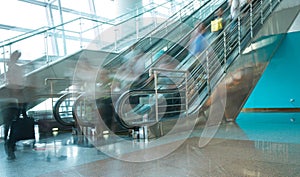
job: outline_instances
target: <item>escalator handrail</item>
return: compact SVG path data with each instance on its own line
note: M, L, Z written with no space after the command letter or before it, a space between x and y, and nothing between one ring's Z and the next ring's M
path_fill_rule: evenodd
M147 68L146 68L145 72L149 72L149 76L151 76L150 71L152 66L156 64L157 63L164 58L163 57L162 55L161 57L156 60L153 64L153 65L151 65ZM153 81L153 77L149 77L145 82L144 80L144 84L138 88L142 89L147 86L147 85ZM181 40L178 42L180 43L185 40L189 38L191 33L194 31L192 30L191 29L190 33L185 34ZM209 16L202 21L206 21L214 16L215 12L219 9L218 8L210 15L212 16ZM169 52L175 48L175 46L171 47L168 51L167 49L166 53ZM220 5L222 6L226 6L227 1ZM180 54L178 54L174 57L177 58L175 57L179 55ZM191 17L193 15L192 13ZM226 9L228 9L227 7ZM196 27L197 29L197 26Z
M57 28L73 22L78 20L83 19L96 22L99 23L106 24L114 26L116 26L126 22L127 21L131 20L133 18L129 18L117 23L116 24L111 22L128 14L132 12L128 12L128 13L122 15L115 18L115 19L108 21L104 21L97 19L85 17L81 16L82 17L78 17L66 22L52 27L46 26L41 27L37 29L32 30L23 34L15 36L0 42L0 47L2 47L13 44L26 39L46 32L50 30L57 29ZM164 2L163 4L159 4L159 5L138 15L136 15L133 17L135 18L138 17L138 16L151 11L152 10L162 6L170 2ZM32 34L28 36L25 36L29 34ZM26 37L23 37L24 36Z
M144 95L145 94L155 94L153 93L166 94L176 93L179 91L176 89L161 89L157 90L153 89L147 89L139 90L131 89L133 90L129 90L123 93L120 97L124 98L122 99L118 99L115 105L115 109L117 114L118 114L118 120L124 128L131 129L136 127L137 126L128 125L122 118L122 106L123 106L125 101L128 100L129 97L136 94Z
M162 60L164 56L162 56L160 57L145 69L145 73L150 71L150 68ZM193 31L192 29L189 33L185 34L184 34L183 38L178 41L178 43L183 43L183 41L187 40L190 36ZM144 80L144 84L141 86L140 87L141 89L145 87L151 82L153 81L153 78L149 77L145 82ZM211 12L211 16L209 16L202 21L206 21L214 16L215 12L219 9L217 8L212 14ZM167 53L173 50L177 46L173 46L169 48L166 52ZM225 6L227 2L225 2L220 6ZM180 53L173 57L176 58L176 56L180 55ZM191 16L195 15L194 14L194 13L190 15ZM200 7L203 7L207 4L204 5ZM196 13L199 9L194 12ZM178 28L177 26L174 28ZM197 25L196 28L198 27ZM227 7L226 9L228 9ZM158 43L157 41L156 43ZM154 43L153 45L155 45Z
M229 26L230 26L232 22L226 27L229 28ZM133 93L129 91L128 90L127 94L129 93ZM118 103L122 103L122 101L118 101ZM120 108L120 106L118 106L118 111ZM126 95L126 97L130 97L128 96ZM225 31L224 29L223 34ZM119 98L122 99L122 97ZM249 5L249 4L248 3L248 5ZM275 8L275 7L274 6L274 8ZM226 29L226 28L225 27L225 29ZM250 41L249 40L249 42L250 42ZM228 65L228 67L229 67L229 66ZM200 108L199 107L199 109L200 109ZM193 110L193 112L194 112L194 111Z
M76 99L72 107L72 114L74 118L76 126L80 126L79 125L84 127L93 126L94 126L94 123L93 122L85 121L87 120L82 120L80 116L77 113L77 109L75 108L77 108L80 101L86 97L86 93L80 93L78 97Z
M121 24L123 23L121 22L128 21L137 17L145 13L151 12L153 10L159 8L157 7L161 7L169 3L171 3L167 1L161 4L156 5L158 6L153 7L150 9L132 17L117 23L112 23L116 25L114 26L117 26ZM127 15L133 12L131 11L130 11L111 20L110 21L110 22L115 21L119 21L116 19L121 19L122 17ZM143 9L145 6L141 7L138 9ZM151 2L151 5L154 4L155 4L157 3ZM132 11L137 11L136 9ZM150 4L146 5L149 6Z
M122 97L126 97L127 99L128 94L138 93L137 92L139 91L132 89L134 90L129 90L129 91L121 95L118 100L116 106L117 108L116 109L120 114L119 110L120 111L122 110L120 106L118 105L123 103L119 100L126 100L126 99ZM150 77L149 77L143 86L139 88L143 91L145 91L148 89L142 89L142 87L144 87L149 83L152 81L153 81L153 77ZM184 40L184 38L188 38L190 35L190 33L188 34L182 39L180 40ZM215 12L219 9L218 8L210 15L214 16ZM149 67L149 75L151 76L151 67ZM210 16L208 16L204 21L212 17ZM228 2L224 2L221 6L226 5L224 4ZM123 122L125 121L122 121L122 124L127 124ZM154 91L152 90L151 90L152 92ZM127 127L129 127L128 124ZM180 85L182 85L181 83ZM167 88L166 90L168 90Z
M128 49L122 52L115 57L111 59L105 63L104 62L103 67L105 67L111 63L112 62L118 59L122 55L124 55L124 53L130 52L130 48L136 46L144 40L145 40L150 37L151 37L153 33L155 33L154 31L160 32L160 30L163 30L159 28L163 28L168 21L164 21L166 22L160 24L157 28L152 31L149 32L133 44L132 45L128 47ZM173 18L179 14L180 14L180 11L186 8L187 8L193 4L192 0L191 2L186 5L176 13L172 15L172 16L167 19L168 20ZM210 3L210 1L206 1L205 4L204 4L201 6L190 15L191 16L205 6L209 3ZM179 27L178 26L175 26L171 29L175 29ZM163 38L169 34L164 34L166 35L161 38ZM151 45L154 46L154 44Z
M82 93L76 92L70 92L68 93L67 93L63 95L58 99L53 107L53 115L56 121L62 125L65 126L73 126L71 127L75 126L75 122L76 120L73 115L74 123L73 121L71 122L65 122L61 117L59 113L59 108L61 103L67 98L71 96L79 97L78 96Z

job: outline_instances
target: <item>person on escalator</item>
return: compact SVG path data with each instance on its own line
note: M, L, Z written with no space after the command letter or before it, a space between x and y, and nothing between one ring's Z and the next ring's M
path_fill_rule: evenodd
M190 50L192 55L196 56L203 52L208 46L207 37L206 25L204 23L200 23L196 30L194 34L192 34L191 42L190 46Z
M222 7L218 9L215 15L215 17L211 22L211 28L213 43L212 42L212 47L214 50L214 52L218 58L221 63L222 63L224 51L224 36L222 33L224 29L226 24L226 20L224 16L224 12Z
M189 39L188 45L187 43L189 53L185 58L182 63L183 67L180 69L190 69L194 62L195 64L195 59L200 60L198 61L202 62L201 59L198 58L203 51L210 45L208 45L207 36L208 34L206 30L206 25L203 23L198 24L200 25L195 25L197 26L195 30L191 34L190 41Z
M8 158L6 159L11 160L16 158L14 153L16 141L15 136L14 138L12 134L7 134L12 131L13 125L12 127L13 121L14 121L18 118L19 118L21 112L22 112L24 104L24 92L25 84L24 71L22 67L17 64L18 59L21 57L21 52L17 50L11 54L9 62L7 63L8 69L7 73L6 74L7 83L6 87L8 91L8 98L13 99L17 100L15 106L5 110L4 113L4 138L5 142L4 144L6 153L7 153Z
M222 7L218 9L215 15L215 17L211 22L211 31L216 38L223 30L225 26L225 20L223 16L224 12L223 13L223 9Z
M236 21L240 13L241 2L240 1L242 0L228 0L228 2L230 9L230 17L232 21Z
M236 44L236 42L238 38L238 18L240 14L241 0L228 0L228 4L230 8L230 17L229 19L230 23L230 27L228 32L230 49L232 49Z

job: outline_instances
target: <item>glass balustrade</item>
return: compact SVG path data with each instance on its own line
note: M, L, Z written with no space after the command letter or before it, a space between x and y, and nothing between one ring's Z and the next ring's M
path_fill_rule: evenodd
M39 65L44 64L44 65L60 58L70 55L83 49L88 45L96 47L95 50L98 50L106 46L110 50L114 50L121 49L117 41L127 36L129 41L135 41L148 32L141 30L152 25L152 28L148 29L148 31L152 29L157 25L157 18L164 18L175 12L165 14L168 9L172 6L178 7L186 3L185 1L176 1L171 3L167 1L159 4L151 3L145 6L146 7L137 8L114 19L113 20L105 21L89 18L80 17L57 26L53 27L43 27L17 36L3 41L0 44L2 59L0 63L1 83L3 84L6 76L2 74L7 70L6 63L9 58L10 53L16 50L20 50L22 53L19 64L24 65L35 61L39 61ZM26 68L27 74L41 66L35 66L30 68ZM130 24L134 26L134 28L127 28ZM131 43L127 43L128 46Z

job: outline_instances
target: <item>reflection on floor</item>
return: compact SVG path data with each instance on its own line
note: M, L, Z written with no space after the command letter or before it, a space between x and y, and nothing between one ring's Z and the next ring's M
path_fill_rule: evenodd
M143 145L149 145L149 151L144 150L140 151L125 150L120 148L126 148L122 142L117 142L108 146L111 150L118 151L120 156L111 157L90 144L81 137L75 137L68 133L63 133L59 134L55 137L41 138L32 149L31 141L25 141L19 142L16 153L17 159L13 161L7 161L3 148L3 142L0 143L0 169L5 169L0 171L0 176L10 177L11 176L41 176L45 177L60 176L150 176L222 176L226 177L231 176L300 176L300 114L296 113L290 114L280 113L266 113L262 114L256 113L241 113L236 123L222 123L217 133L207 146L203 148L198 147L199 139L204 127L202 123L197 124L188 139L182 141L179 146L172 151L168 153L150 161L136 162L120 160L124 157L141 158L140 153L146 156L150 153L156 155L179 144L175 143L181 141L179 134L175 136L170 136L173 140L172 142L167 139L163 143L150 146L151 140ZM137 140L132 140L130 144L138 144Z

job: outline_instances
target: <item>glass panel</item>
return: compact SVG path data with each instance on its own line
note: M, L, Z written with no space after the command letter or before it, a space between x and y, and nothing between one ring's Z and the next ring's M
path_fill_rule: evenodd
M24 60L28 61L40 58L41 57L46 55L45 50L45 43L44 38L45 34L43 32L42 34L31 37L30 40L23 40L15 43L10 46L11 47L11 51L20 50L22 53L20 60Z
M89 0L76 0L76 3L73 2L75 1L65 0L60 0L61 2L62 9L63 8L65 8L74 10L80 12L91 14L93 14L90 9L89 6ZM102 1L104 0L100 0ZM107 9L109 9L108 7Z
M16 37L12 39L13 44L11 45L7 43L2 43L5 49L7 56L10 51L17 50L21 50L22 54L21 61L29 61L38 59L43 57L42 61L52 61L60 56L61 57L78 51L89 46L98 51L102 47L110 45L109 50L121 49L133 43L139 38L152 30L155 22L157 26L157 21L153 18L149 18L151 14L150 11L153 11L162 5L158 4L154 4L149 1L149 5L139 8L132 11L117 19L121 20L123 21L117 21L121 25L103 24L102 22L88 19L78 19L47 31L42 31L49 28L41 28L35 31L32 31ZM59 25L61 22L60 14L58 8L58 1L55 1L50 7L54 20L54 24ZM63 20L75 18L77 13L76 11L65 13L67 12L63 11ZM145 15L135 19L128 20L138 13L144 13ZM38 7L45 12L42 6L37 6L33 4L28 4L33 7ZM121 43L115 41L126 38L128 40ZM3 63L0 67L2 73L5 69ZM46 22L48 20L34 20L37 21L42 21ZM37 69L35 65L32 69ZM112 2L106 2L112 5ZM148 30L140 30L143 28ZM166 3L165 1L160 3ZM147 12L148 8L149 12Z
M117 14L116 3L115 1L107 0L96 0L94 1L95 5L96 15L102 17L110 19L113 19L117 17L118 16Z
M2 17L0 21L0 24L4 24L14 26L32 29L36 29L42 26L47 26L47 20L45 11L45 7L33 5L33 4L23 2L14 0L5 1L5 3L2 3L0 7L0 16Z
M5 41L3 40L9 39L15 36L17 36L24 33L24 32L15 31L3 29L0 29L0 35L1 33L0 38L0 42Z

